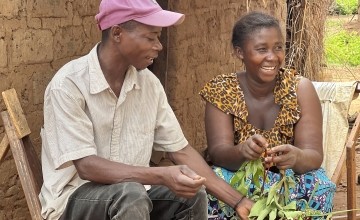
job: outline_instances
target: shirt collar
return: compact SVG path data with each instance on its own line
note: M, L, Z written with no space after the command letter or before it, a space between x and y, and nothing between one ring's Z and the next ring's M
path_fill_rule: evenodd
M98 42L93 48L88 55L89 57L88 61L90 82L90 94L94 94L99 93L105 90L111 88L106 80L100 65L98 56L97 52ZM135 67L131 66L130 66L126 74L123 86L124 88L125 93L129 91L134 88L136 89L140 89L140 85L138 76L139 72L140 71L137 71Z

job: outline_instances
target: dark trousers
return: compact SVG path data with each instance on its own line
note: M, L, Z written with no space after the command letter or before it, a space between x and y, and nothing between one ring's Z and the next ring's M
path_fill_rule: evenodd
M109 185L98 184L89 182L79 187L70 197L65 210L60 220L151 220L207 220L207 199L205 190L201 190L192 199L187 199L177 196L165 186L153 186L150 190L146 191L143 185L133 182L128 182Z

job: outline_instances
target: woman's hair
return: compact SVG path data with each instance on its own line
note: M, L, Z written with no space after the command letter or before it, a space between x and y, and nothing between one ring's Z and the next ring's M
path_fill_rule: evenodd
M262 12L253 11L245 15L238 20L235 24L233 28L232 37L232 43L233 47L243 47L244 42L246 41L250 34L254 33L253 32L262 28L269 28L271 27L278 28L281 33L281 27L280 29L279 21L274 17L270 15L266 14Z

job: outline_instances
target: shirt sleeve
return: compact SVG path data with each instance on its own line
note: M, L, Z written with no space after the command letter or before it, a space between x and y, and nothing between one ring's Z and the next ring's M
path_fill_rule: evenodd
M50 89L45 96L44 103L44 118L43 149L52 160L56 169L60 169L72 165L72 161L78 159L91 155L96 155L97 152L94 141L93 127L91 122L84 110L85 106L85 101L80 98L75 98L74 94L80 94L80 92L72 89L71 93L66 90L59 88L55 89Z

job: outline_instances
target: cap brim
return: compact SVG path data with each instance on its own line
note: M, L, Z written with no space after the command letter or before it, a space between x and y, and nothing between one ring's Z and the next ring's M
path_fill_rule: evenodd
M161 27L167 27L180 24L184 21L185 17L185 15L180 13L164 10L159 11L146 16L139 18L134 18L133 20L147 25Z

